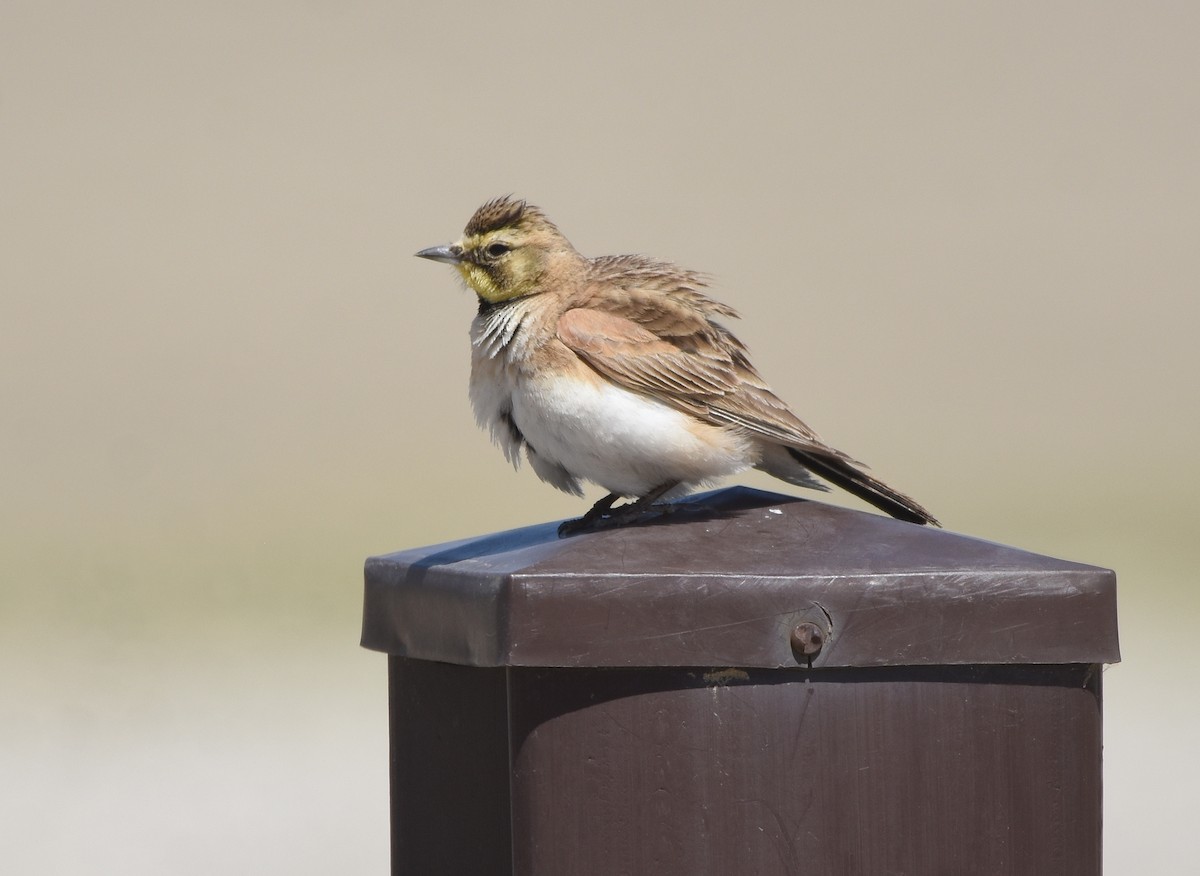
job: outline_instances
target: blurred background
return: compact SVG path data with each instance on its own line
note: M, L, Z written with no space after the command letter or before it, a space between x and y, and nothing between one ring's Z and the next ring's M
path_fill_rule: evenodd
M453 240L479 202L512 191L544 207L583 253L647 252L713 274L715 295L745 314L737 329L773 386L825 437L928 506L952 530L1118 570L1124 662L1106 671L1106 859L1110 872L1184 873L1195 818L1197 690L1190 662L1198 608L1196 514L1200 289L1200 6L1187 3L618 3L599 5L353 2L5 2L0 9L0 831L0 861L7 873L385 873L388 853L385 657L357 647L365 556L579 514L587 505L510 468L473 423L466 397L471 300L448 268L411 258L416 249ZM745 477L750 485L791 492L769 478Z

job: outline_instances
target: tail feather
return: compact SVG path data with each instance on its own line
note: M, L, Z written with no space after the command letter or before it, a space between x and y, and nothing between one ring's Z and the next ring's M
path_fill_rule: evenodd
M839 458L806 452L787 446L787 451L796 461L816 474L877 508L898 519L918 524L941 525L934 517L914 500Z

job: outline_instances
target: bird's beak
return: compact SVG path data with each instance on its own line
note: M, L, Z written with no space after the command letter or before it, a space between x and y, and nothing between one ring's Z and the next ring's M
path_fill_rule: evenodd
M463 251L460 245L450 245L436 246L424 249L416 253L415 256L449 264L456 265L462 261L462 257Z

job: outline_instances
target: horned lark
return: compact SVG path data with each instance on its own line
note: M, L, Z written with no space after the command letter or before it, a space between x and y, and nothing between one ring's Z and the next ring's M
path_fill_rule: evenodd
M579 253L540 209L508 196L485 203L471 218L457 243L423 249L415 255L455 266L480 303L471 328L472 366L469 390L475 416L515 466L523 451L539 478L566 492L582 496L581 481L592 481L610 492L582 518L564 526L563 534L603 523L631 519L658 500L682 494L710 480L754 467L797 486L826 490L817 475L899 519L920 524L938 523L920 504L863 471L862 464L824 442L771 391L750 362L745 346L717 319L737 317L735 310L704 295L705 277L674 265L634 255L587 258ZM614 502L623 497L636 500L613 510Z

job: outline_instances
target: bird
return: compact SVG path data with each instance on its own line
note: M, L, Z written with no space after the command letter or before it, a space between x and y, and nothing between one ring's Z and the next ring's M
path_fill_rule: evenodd
M421 249L415 256L454 266L479 303L471 328L470 401L477 421L517 468L523 454L539 479L580 498L586 481L608 491L583 517L561 524L560 536L639 520L665 503L723 477L754 467L795 486L828 491L827 480L895 518L915 524L941 525L922 505L865 471L865 465L825 442L778 398L751 363L747 347L720 321L740 314L706 294L708 275L640 255L587 257L579 253L541 209L509 194L486 202L473 213L458 242Z

